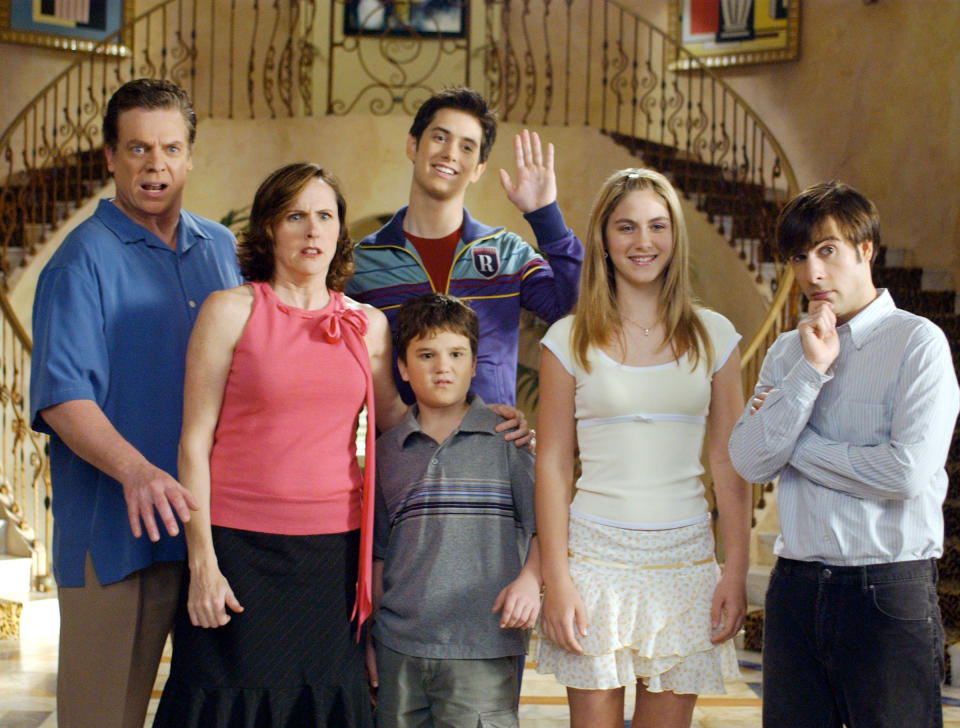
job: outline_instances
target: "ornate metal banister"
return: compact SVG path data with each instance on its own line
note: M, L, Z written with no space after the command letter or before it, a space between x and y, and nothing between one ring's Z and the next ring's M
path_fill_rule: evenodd
M665 173L723 230L746 264L776 292L769 314L744 351L743 370L748 392L768 343L794 320L797 299L787 271L773 262L772 226L781 204L796 191L795 176L779 142L736 91L649 21L614 0L492 0L452 2L453 31L429 13L416 19L402 14L413 4L393 2L348 18L348 0L253 0L163 0L51 80L0 136L0 269L5 289L14 267L107 180L99 125L108 97L125 81L139 76L167 77L189 90L200 118L269 118L327 114L411 112L433 90L455 83L474 84L493 100L504 120L543 125L588 125L599 129ZM47 501L44 442L27 428L22 405L29 342L13 322L3 328L20 349L3 350L5 398L3 439L5 476L0 495L22 489L15 498L42 504ZM12 477L16 461L24 476ZM49 522L34 531L48 535ZM38 576L46 576L45 555ZM5 321L16 321L4 306Z
M0 326L0 454L0 516L9 522L5 551L32 557L32 588L44 591L49 585L49 567L48 558L52 527L50 512L50 479L46 437L33 432L30 427L26 398L31 342L4 293L0 290L0 308L4 314Z

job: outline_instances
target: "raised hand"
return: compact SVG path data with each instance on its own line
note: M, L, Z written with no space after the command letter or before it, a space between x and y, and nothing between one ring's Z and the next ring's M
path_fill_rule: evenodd
M839 338L836 327L836 317L831 304L827 301L814 301L809 304L808 312L799 323L797 328L804 356L811 365L821 373L825 373L839 354Z
M548 143L544 153L538 134L525 130L514 137L514 152L516 165L515 182L503 168L499 171L501 183L509 200L523 213L529 213L553 203L557 197L556 180L554 170L554 146Z

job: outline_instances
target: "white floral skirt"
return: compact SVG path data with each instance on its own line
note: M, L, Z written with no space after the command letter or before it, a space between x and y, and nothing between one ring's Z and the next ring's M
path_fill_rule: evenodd
M731 640L718 645L711 644L710 606L720 571L714 557L714 542L709 519L694 525L658 531L621 529L593 522L571 513L569 525L569 568L574 583L584 603L588 618L588 636L579 638L585 654L576 656L542 637L538 641L537 672L552 673L561 684L578 689L612 689L641 680L649 691L700 694L725 692L723 680L739 677L735 650Z

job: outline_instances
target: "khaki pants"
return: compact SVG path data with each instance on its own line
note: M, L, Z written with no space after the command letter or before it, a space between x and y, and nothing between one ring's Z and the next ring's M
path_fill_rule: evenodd
M88 553L85 564L85 586L59 588L60 627L59 662L57 689L57 725L64 728L142 728L165 641L173 623L183 569L182 562L163 562L135 572L119 582L101 587Z
M375 714L376 728L518 728L517 697L517 660L515 656L487 659L434 659L405 656L377 643L376 648L379 685Z

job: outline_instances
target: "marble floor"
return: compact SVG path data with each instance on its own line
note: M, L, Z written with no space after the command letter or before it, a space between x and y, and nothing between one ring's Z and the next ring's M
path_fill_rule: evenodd
M55 599L24 610L20 640L0 640L0 728L56 728L55 699L58 621ZM694 713L693 728L753 728L760 725L760 685L759 654L740 652L741 678L726 685L726 695L701 696ZM529 665L524 677L520 711L521 728L557 728L568 725L565 692L551 677L538 675ZM944 725L948 728L960 728L960 688L944 688ZM148 727L169 668L169 647L161 665L147 722ZM633 703L628 695L628 705Z

